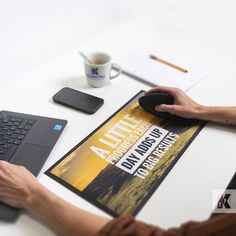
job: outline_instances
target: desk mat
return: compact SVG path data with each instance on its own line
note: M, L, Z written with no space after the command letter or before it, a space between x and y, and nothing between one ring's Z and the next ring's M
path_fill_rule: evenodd
M167 175L179 159L183 153L204 126L205 122L197 120L184 121L184 122L159 119L143 110L138 103L138 98L144 95L144 91L141 91L136 95L89 135L44 173L83 198L114 217L129 214L135 216L145 204Z

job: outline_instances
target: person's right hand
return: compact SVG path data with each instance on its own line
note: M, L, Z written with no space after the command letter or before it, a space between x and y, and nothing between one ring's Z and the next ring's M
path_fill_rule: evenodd
M153 93L167 93L172 96L173 96L174 100L174 104L172 105L163 104L155 106L155 110L159 112L168 112L175 115L186 118L199 118L199 114L203 107L203 106L199 104L194 101L184 93L181 89L169 87L162 86L158 86L158 87L153 88L146 92L145 94L147 95Z

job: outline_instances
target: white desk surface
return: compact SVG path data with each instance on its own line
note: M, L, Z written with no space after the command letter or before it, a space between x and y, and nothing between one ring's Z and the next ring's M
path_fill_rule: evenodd
M136 93L142 89L148 90L148 86L122 75L105 87L96 89L87 86L83 73L82 60L77 56L76 52L79 48L86 52L97 50L105 51L118 58L131 49L143 48L147 45L153 47L171 50L175 53L185 53L198 60L208 67L212 74L187 93L198 102L210 105L235 105L236 97L235 89L236 85L235 59L236 49L229 36L221 40L213 40L205 34L196 34L189 31L185 32L154 23L147 24L143 19L136 19L118 24L98 33L93 37L73 43L68 50L60 51L54 60L35 69L24 75L19 80L7 81L0 87L0 104L1 110L9 110L38 115L68 119L68 124L37 179L46 187L56 194L77 206L100 215L106 214L43 174L48 168L85 137ZM236 162L235 150L236 130L213 124L208 124L200 133L183 155L137 216L137 219L166 228L176 226L188 220L202 220L207 218L212 210L212 190L226 187L235 170ZM104 98L105 103L95 115L90 116L53 103L51 98L55 92L66 86L71 87ZM15 223L0 222L0 229L1 235L22 236L48 236L56 234L38 219L24 211Z

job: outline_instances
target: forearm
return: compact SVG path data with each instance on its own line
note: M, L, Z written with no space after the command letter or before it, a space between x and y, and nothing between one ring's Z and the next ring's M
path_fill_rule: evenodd
M219 123L232 125L236 126L236 107L228 107L206 106L202 106L199 112L196 116L196 118L203 120L211 121Z
M107 218L101 217L88 212L78 208L63 200L47 190L43 186L39 185L33 193L31 197L26 204L25 208L41 218L49 224L53 228L63 235L67 235L74 236L72 235L81 236L87 236L94 235L110 220Z

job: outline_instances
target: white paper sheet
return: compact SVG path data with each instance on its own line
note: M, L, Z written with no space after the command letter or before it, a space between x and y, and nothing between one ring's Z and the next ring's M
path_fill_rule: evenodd
M203 65L199 66L197 61L190 61L186 55L181 55L175 56L173 52L172 54L165 52L166 53L161 53L156 50L148 50L145 52L138 52L132 53L128 56L118 61L122 68L123 73L128 75L143 82L150 84L152 86L160 85L165 86L178 87L185 91L189 90L191 88L205 78L209 73ZM181 71L177 69L150 58L150 55L153 55L171 63L187 70L187 73Z

